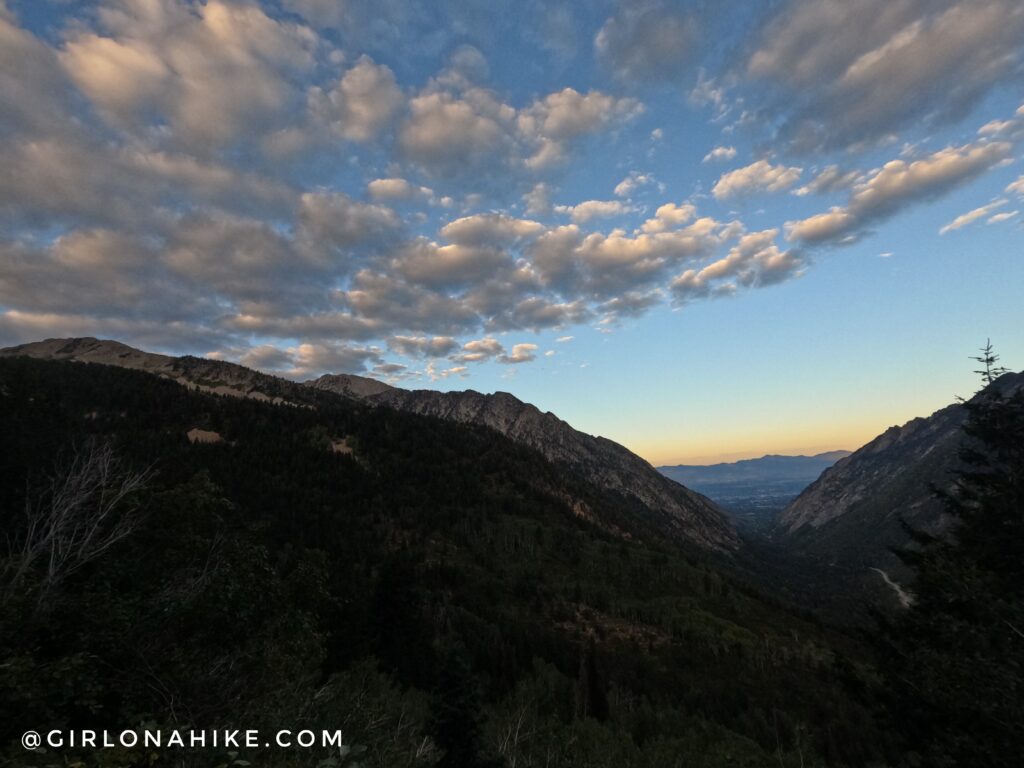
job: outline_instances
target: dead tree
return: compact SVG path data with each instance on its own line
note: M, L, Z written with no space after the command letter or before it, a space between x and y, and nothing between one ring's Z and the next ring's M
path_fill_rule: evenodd
M152 469L133 471L122 463L109 443L91 440L75 451L37 493L26 493L24 531L18 539L8 541L8 553L1 573L0 596L5 603L30 584L38 591L37 608L67 578L102 556L136 529L141 519L139 492L145 488L153 475Z

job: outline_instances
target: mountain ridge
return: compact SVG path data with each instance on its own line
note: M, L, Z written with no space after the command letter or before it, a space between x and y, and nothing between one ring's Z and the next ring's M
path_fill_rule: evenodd
M0 350L0 356L22 356L118 366L145 371L206 392L303 406L311 391L325 391L371 407L383 407L454 422L483 425L508 436L512 440L540 451L550 461L568 466L592 483L639 502L660 518L656 521L672 537L723 553L737 548L740 540L727 516L709 499L661 475L646 461L611 440L582 433L550 412L544 412L508 393L450 392L399 389L373 379L349 374L329 374L300 383L265 374L229 362L190 357L175 357L144 352L119 342L87 338L49 339Z
M902 424L890 427L853 453L825 471L779 514L776 525L785 541L804 552L836 563L845 561L858 565L900 568L900 564L888 548L907 544L908 538L903 522L932 534L942 532L951 523L932 487L950 488L950 471L956 467L963 439L962 426L968 413L961 403L953 403L925 417L916 417ZM1006 373L989 386L1010 393L1024 386L1024 373Z

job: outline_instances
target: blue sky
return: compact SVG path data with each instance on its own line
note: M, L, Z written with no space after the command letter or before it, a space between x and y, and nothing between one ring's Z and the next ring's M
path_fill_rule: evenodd
M302 380L332 370L375 376L400 386L510 391L586 431L616 439L658 464L857 447L890 425L930 412L975 387L968 356L990 336L1008 365L1024 366L1022 223L1024 219L1024 6L1015 0L802 0L741 4L698 2L478 2L166 0L0 0L0 272L0 344L79 334L115 338L150 350L215 356Z

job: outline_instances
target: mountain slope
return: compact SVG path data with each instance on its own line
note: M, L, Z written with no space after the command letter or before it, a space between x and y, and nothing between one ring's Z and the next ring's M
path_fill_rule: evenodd
M904 545L908 539L900 521L905 520L913 526L934 533L948 525L941 504L935 497L931 487L949 487L949 472L954 467L963 437L961 428L967 413L961 405L955 403L924 418L916 418L901 426L894 426L849 456L839 461L786 507L778 518L780 529L787 543L805 553L830 562L861 567L898 567L897 559L888 551L890 547ZM1024 385L1024 374L1006 374L991 386L1010 392Z
M484 426L500 432L516 442L541 452L549 460L564 466L599 487L618 494L642 508L631 513L646 518L646 524L680 542L693 543L707 549L726 552L738 546L738 538L726 515L710 500L660 475L650 464L613 441L580 433L563 421L505 393L486 395L471 391L448 393L401 390L369 378L343 374L329 375L301 384L267 375L231 363L190 357L176 358L139 351L118 342L85 338L81 339L53 339L0 350L0 357L20 356L103 364L145 371L206 392L271 401L308 405L315 392L328 392L371 407L383 407L454 422Z
M591 482L639 501L662 516L668 528L709 548L718 549L735 547L737 541L734 532L716 505L705 497L661 476L649 463L613 441L579 432L550 412L545 413L505 392L482 394L474 391L450 392L389 388L384 391L361 396L363 402L455 422L478 424L492 428L519 443L538 450L551 461L569 466ZM365 387L356 376L324 376L307 384L347 395Z
M147 372L203 392L274 402L302 402L307 398L301 387L293 382L261 373L233 363L190 356L176 357L142 351L116 341L84 337L65 339L51 339L0 349L0 357L27 357L46 360L66 360L75 362L108 365Z
M48 514L50 495L95 446L109 446L122 468L154 471L112 522L128 521L127 534L81 568L58 569L56 586L49 588L49 557L26 563L0 551L0 746L0 762L42 768L55 762L94 764L92 755L65 750L39 755L24 752L20 734L41 722L82 722L119 732L141 716L157 724L176 723L182 711L194 722L241 724L270 732L282 727L344 729L346 743L366 747L365 764L422 768L438 763L427 724L449 699L431 706L429 692L443 687L449 654L459 654L461 690L479 689L471 717L487 721L486 740L512 764L638 768L664 765L759 766L808 764L849 768L881 764L883 737L870 710L847 691L841 675L856 673L857 644L787 611L662 538L622 535L605 523L623 520L624 500L484 426L424 417L303 387L307 408L275 405L252 398L214 396L138 370L21 357L0 358L0 527L19 552L37 529L33 515ZM240 760L275 765L318 764L333 752L315 747L300 755L246 751L226 758L215 750L187 757L199 768ZM105 753L118 765L148 764L149 754ZM195 428L219 433L219 442L190 442L185 435ZM351 454L332 450L337 438L346 438Z

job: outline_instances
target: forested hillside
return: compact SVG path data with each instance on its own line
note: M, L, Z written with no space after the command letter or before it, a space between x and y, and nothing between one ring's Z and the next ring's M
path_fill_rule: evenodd
M104 366L14 358L0 360L0 510L9 540L0 572L0 754L16 765L149 765L150 755L111 750L95 754L27 755L16 740L29 727L135 727L147 721L167 727L343 727L347 743L363 746L362 765L433 766L450 754L469 755L463 765L570 766L868 766L886 762L893 738L873 713L874 681L858 644L772 602L650 529L638 504L589 484L488 429L363 405L312 389L305 403L290 406L197 392L147 373ZM252 765L317 765L331 755L312 752L242 754ZM44 555L67 517L93 526L91 545L69 535L57 561ZM185 757L187 765L217 765L228 759L208 751ZM157 753L156 765L182 760L181 754ZM65 500L73 490L82 498L69 514Z

